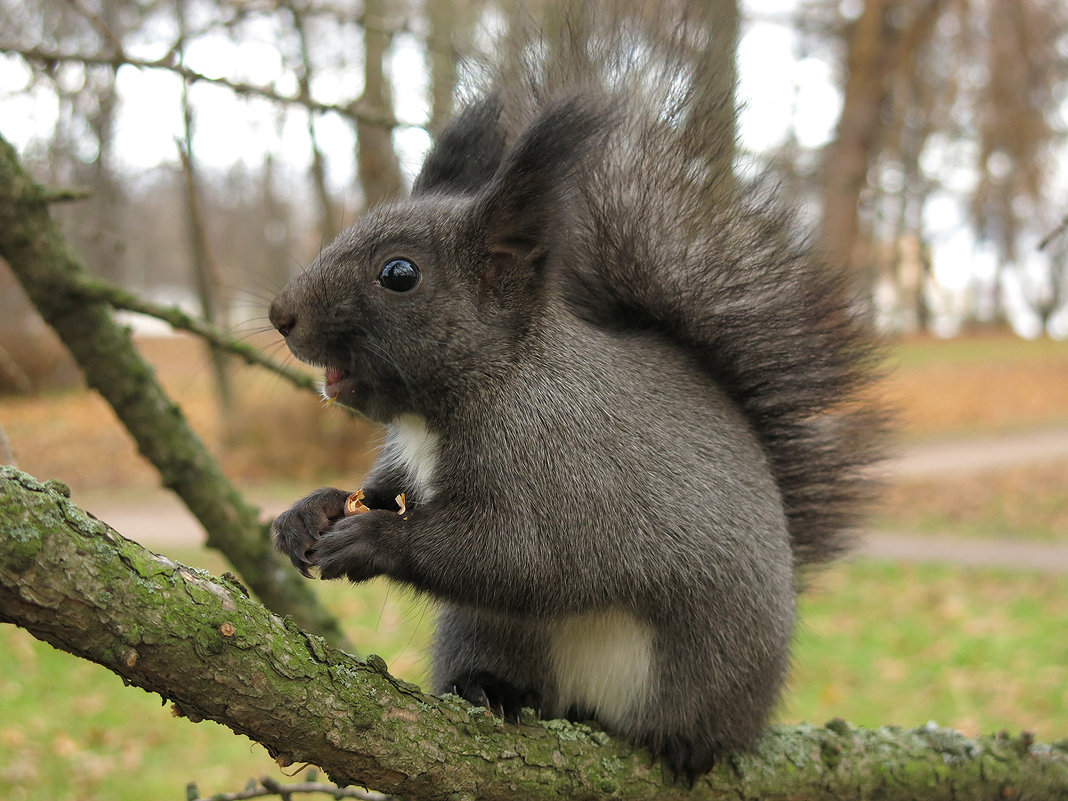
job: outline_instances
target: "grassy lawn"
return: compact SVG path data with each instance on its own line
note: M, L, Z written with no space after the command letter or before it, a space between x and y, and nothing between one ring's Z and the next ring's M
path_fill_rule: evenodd
M1027 728L1046 741L1068 737L1068 577L942 567L921 567L866 561L838 566L822 576L804 599L793 676L779 717L782 722L823 722L837 715L860 725L920 726L932 720L973 734ZM261 748L215 724L174 718L157 697L126 687L109 671L55 650L11 626L0 626L0 777L7 799L109 799L180 798L186 783L194 780L204 794L240 789L250 776L283 776ZM345 621L350 638L365 650L382 654L396 674L415 681L424 680L423 652L433 618L425 603L378 582L357 589L338 583L322 587L327 602ZM186 562L218 570L219 559L201 550L173 554Z
M835 714L864 727L891 724L913 727L932 721L973 734L1025 729L1048 741L1068 737L1068 604L1068 576L929 565L894 564L867 560L838 566L824 574L802 601L801 625L795 651L795 677L782 712L782 720L822 723Z

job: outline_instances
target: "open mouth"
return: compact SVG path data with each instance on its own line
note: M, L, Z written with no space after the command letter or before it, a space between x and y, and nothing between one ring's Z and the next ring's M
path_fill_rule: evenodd
M333 367L326 367L324 375L323 395L329 400L339 400L342 393L347 389L351 389L351 374L347 371Z

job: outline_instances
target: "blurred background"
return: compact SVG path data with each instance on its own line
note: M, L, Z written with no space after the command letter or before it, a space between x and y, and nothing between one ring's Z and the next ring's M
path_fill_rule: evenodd
M812 236L853 277L861 312L886 339L888 370L878 389L899 412L899 433L884 495L854 558L823 573L805 597L793 678L779 718L821 723L837 715L864 726L941 724L973 734L1028 729L1045 741L1068 737L1068 95L1068 5L1058 0L705 0L717 22L711 35L737 85L737 169L744 174L769 173L802 208ZM551 18L552 3L463 0L0 0L0 129L39 181L88 195L53 209L89 271L159 302L178 304L285 358L279 337L268 332L265 307L283 283L368 204L405 192L432 138L470 79L458 52L477 55L520 14ZM237 789L248 776L276 770L263 751L211 724L174 720L153 699L100 670L6 627L0 629L0 781L9 799L177 796L187 780L210 792ZM20 468L71 484L75 500L127 535L187 563L223 571L196 525L166 493L104 401L86 389L77 369L0 261L0 427ZM322 483L358 487L380 437L378 430L291 388L270 374L242 367L152 320L126 315L143 353L230 475L270 514ZM381 653L398 675L419 682L433 611L423 602L375 581L366 587L322 586L360 651Z

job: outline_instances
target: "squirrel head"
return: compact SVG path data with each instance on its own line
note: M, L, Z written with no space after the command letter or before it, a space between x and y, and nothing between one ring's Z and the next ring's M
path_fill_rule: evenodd
M376 206L326 248L309 268L293 278L271 305L269 317L297 359L326 368L324 394L380 423L411 413L433 418L487 390L528 354L549 296L547 275L565 242L569 189L605 117L576 97L549 107L506 148L484 112L476 121L497 146L500 159L482 157L473 167L446 132L429 158L410 200Z

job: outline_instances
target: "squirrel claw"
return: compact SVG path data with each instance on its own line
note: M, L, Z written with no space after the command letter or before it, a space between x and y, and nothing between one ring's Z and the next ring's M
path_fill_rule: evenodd
M509 682L484 671L479 671L449 683L453 693L463 698L473 705L484 707L494 715L514 724L521 724L521 709L530 707L537 714L540 707L540 698L534 690L522 690Z

